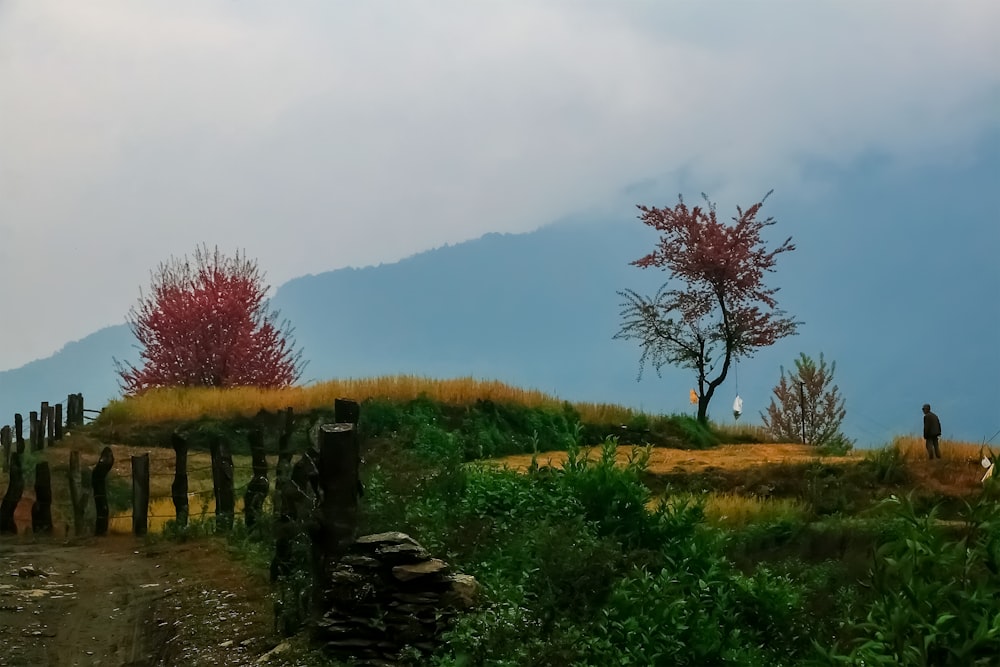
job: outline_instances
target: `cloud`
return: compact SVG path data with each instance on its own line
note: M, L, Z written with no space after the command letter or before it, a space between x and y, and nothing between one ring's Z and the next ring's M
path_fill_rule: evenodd
M0 311L17 313L26 324L6 336L0 369L49 352L61 342L121 319L158 260L191 251L200 242L247 249L277 283L308 272L398 259L419 250L496 231L528 230L562 215L616 199L628 184L654 179L671 184L681 170L691 189L708 191L721 202L758 195L770 187L800 188L802 163L818 158L842 166L871 151L905 163L960 158L984 127L1000 119L1000 45L992 33L1000 22L1000 6L993 2L933 3L645 3L574 1L295 3L107 0L85 4L22 0L0 5L0 253Z

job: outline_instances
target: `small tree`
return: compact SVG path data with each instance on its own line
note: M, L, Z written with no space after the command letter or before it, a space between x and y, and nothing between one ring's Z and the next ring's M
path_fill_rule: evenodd
M786 376L785 369L781 367L781 378L773 390L773 396L766 412L761 414L765 426L773 438L782 442L802 442L819 446L847 440L840 432L842 422L846 415L845 402L833 380L835 361L828 365L821 353L818 364L803 352L795 362L795 371Z
M153 387L176 386L253 386L274 387L291 385L300 378L303 367L300 351L295 350L288 322L278 322L278 312L269 310L266 296L269 289L257 264L238 251L233 257L224 256L217 248L212 253L204 246L196 250L193 264L186 257L161 263L152 274L150 293L140 295L139 305L129 311L128 322L139 343L141 363L138 367L116 361L123 391L127 394L136 394Z
M775 297L777 289L764 286L764 273L773 271L778 254L794 250L790 237L774 250L767 250L762 234L764 228L774 224L774 219L759 220L757 216L767 196L745 211L738 207L732 226L718 220L715 205L704 196L707 206L689 208L680 197L677 206L662 209L639 206L641 220L661 233L656 250L631 264L642 268L655 267L667 271L678 286L670 289L668 280L651 299L628 289L617 293L625 299L621 314L623 323L615 338L639 340L641 347L639 378L646 363L652 363L658 373L668 364L689 368L697 373L699 422L706 423L708 406L716 390L725 380L731 365L736 359L750 357L756 350L794 333L798 324L778 309Z

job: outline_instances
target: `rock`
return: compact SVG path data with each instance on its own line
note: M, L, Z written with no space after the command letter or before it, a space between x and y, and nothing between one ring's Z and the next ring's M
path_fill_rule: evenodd
M443 575L449 573L449 566L441 560L433 558L419 563L399 565L392 568L392 573L395 578L403 582L408 582L421 577L438 574Z
M270 660L291 648L290 642L282 642L266 653L257 658L256 664L263 664L269 662Z
M48 573L33 567L32 565L30 565L19 568L16 575L22 578L35 577L49 577Z
M480 589L480 586L475 578L470 575L460 574L451 574L446 578L450 585L448 592L443 596L443 600L459 608L469 608L474 606L477 600Z

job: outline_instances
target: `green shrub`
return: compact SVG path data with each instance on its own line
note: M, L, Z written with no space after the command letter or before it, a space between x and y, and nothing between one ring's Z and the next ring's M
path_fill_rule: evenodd
M842 653L835 649L826 654L831 661L844 664L941 665L993 665L1000 652L1000 524L997 518L997 503L984 495L976 504L967 508L964 525L939 523L935 510L923 515L916 511L911 500L894 498L887 502L895 508L894 533L877 548L867 585L871 590L870 607L862 620L849 619L849 630L856 638L853 649Z

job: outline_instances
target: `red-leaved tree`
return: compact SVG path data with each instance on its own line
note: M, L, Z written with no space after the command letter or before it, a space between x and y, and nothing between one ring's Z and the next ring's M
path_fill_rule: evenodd
M215 387L248 386L277 387L291 385L299 379L304 368L300 351L296 351L288 322L279 322L277 311L270 310L266 295L269 289L257 264L238 251L232 258L203 247L196 249L193 263L186 257L161 263L152 274L150 293L140 295L139 304L129 311L128 321L140 347L140 364L117 363L122 389L129 396L154 387L181 386L208 386Z
M651 208L639 205L640 219L661 234L653 252L631 263L636 266L661 268L671 276L652 298L627 290L617 292L624 298L621 328L614 338L638 340L642 348L639 377L646 363L651 363L659 373L664 365L675 365L692 369L697 373L699 422L706 423L708 406L717 388L724 382L734 360L744 358L786 336L796 333L797 323L776 307L776 289L764 286L765 273L772 272L778 255L795 249L790 237L772 251L767 249L761 232L775 222L771 217L761 221L757 216L769 194L745 211L739 207L731 225L717 219L716 206L703 195L706 205L688 208L681 196L673 208Z

